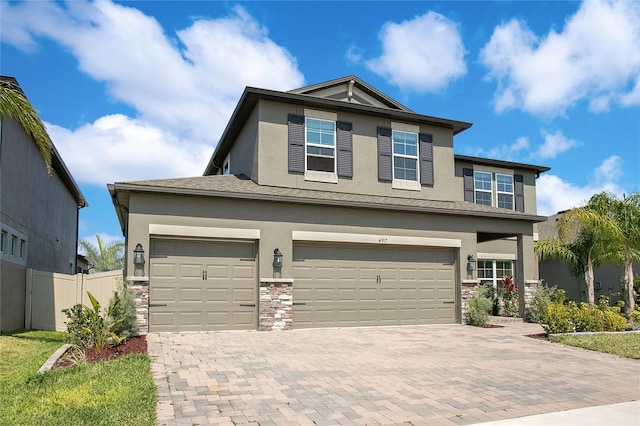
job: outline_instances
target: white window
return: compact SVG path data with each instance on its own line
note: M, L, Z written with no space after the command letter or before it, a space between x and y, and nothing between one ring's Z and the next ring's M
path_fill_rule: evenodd
M514 209L514 187L513 176L509 175L501 174L496 174L496 191L497 207L512 210Z
M478 171L474 171L474 191L475 203L489 206L493 206L492 199L492 173L488 172Z
M494 288L498 288L498 286L504 276L513 276L513 261L509 260L478 260L477 269L478 278L481 283L486 283L491 284Z
M336 126L334 121L325 120L313 118L305 118L305 125L306 161L306 170L332 173L336 173Z
M392 134L393 154L393 180L419 181L418 154L418 137L417 133L413 133L397 130L393 130Z

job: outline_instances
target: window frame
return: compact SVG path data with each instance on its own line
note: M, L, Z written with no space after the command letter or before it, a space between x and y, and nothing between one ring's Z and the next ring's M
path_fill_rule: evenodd
M503 276L508 275L513 276L514 266L514 260L496 259L478 259L476 271L477 269L478 280L481 284L490 283L497 290L499 281L501 281ZM490 277L481 277L481 271L489 271L492 276ZM486 264L491 264L490 268L486 267ZM510 273L508 274L504 274L507 269ZM505 268L506 264L510 264L508 268ZM503 272L502 274L498 274L499 270ZM497 266L501 263L500 267Z
M20 240L19 253L19 259L24 260L26 259L27 246L27 242L26 240L21 238Z
M305 116L304 131L304 155L305 173L317 174L326 175L324 176L335 175L337 178L337 125L335 120L329 120L320 118ZM331 146L321 143L309 142L309 121L312 120L322 122L331 123L333 128L333 140ZM329 156L309 154L308 150L309 146L324 149L330 148L333 149L333 171L319 170L315 170L309 169L308 158L309 156L323 158L329 158ZM322 130L319 134L322 135Z
M420 142L418 133L397 129L392 129L391 139L392 163L392 177L393 181L415 182L419 184L420 182ZM400 133L415 136L415 145L416 155L396 153L395 147L396 147L395 135ZM411 179L401 178L396 176L396 158L410 159L415 161L415 167L416 179Z
M8 232L4 230L1 230L0 233L0 253L4 253L6 249L6 247L8 240Z
M496 190L495 201L495 207L510 210L515 210L515 182L514 175L511 175L503 173L494 173L495 177L496 184L495 186ZM506 191L500 191L500 183L498 180L498 176L506 177L510 179L511 190L510 192ZM500 195L510 195L511 197L510 207L504 207L500 206Z
M474 203L476 204L489 206L494 207L493 182L493 173L489 171L479 170L474 170L473 175L473 179ZM489 175L489 181L490 189L478 189L477 184L478 180L477 179L479 174ZM490 204L482 203L478 202L478 192L483 193L489 193L489 200Z

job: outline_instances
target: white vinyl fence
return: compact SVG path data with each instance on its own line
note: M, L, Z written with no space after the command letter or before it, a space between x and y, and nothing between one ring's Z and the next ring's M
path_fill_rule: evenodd
M25 308L25 328L32 329L66 331L66 323L67 318L61 310L79 303L92 306L86 292L90 292L100 303L102 307L106 308L113 293L117 288L119 280L123 278L123 271L119 270L88 275L84 274L69 275L57 273L45 272L27 269Z

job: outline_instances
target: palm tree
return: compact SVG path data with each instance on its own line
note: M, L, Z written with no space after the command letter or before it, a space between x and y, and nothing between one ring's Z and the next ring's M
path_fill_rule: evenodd
M36 111L27 99L14 78L4 76L0 78L0 120L3 121L8 117L19 123L30 137L34 140L45 162L49 174L51 174L51 159L52 143L44 125Z
M614 232L615 234L614 243L609 247L608 260L615 264L624 265L624 277L625 299L627 312L632 311L635 307L633 262L640 262L640 193L636 192L618 199L614 194L603 192L593 196L589 202L592 208L602 215L612 219L615 226Z
M539 241L534 244L534 253L539 260L550 259L559 259L567 264L572 275L578 278L584 278L586 286L588 303L595 304L594 276L594 269L607 260L609 248L613 241L616 240L614 227L610 220L593 209L588 204L583 207L569 210L560 217L557 223L558 237Z
M106 244L99 235L96 234L97 246L91 242L83 239L79 241L79 245L85 252L87 257L93 265L91 272L103 272L121 269L123 269L124 263L124 242L120 240Z

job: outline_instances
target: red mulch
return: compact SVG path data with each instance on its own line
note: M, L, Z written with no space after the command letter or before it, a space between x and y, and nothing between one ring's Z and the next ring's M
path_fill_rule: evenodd
M146 336L142 335L127 338L125 342L120 345L116 348L111 345L107 345L100 353L96 352L95 348L86 349L85 352L87 362L92 363L103 361L113 360L127 355L140 353L145 354L147 353L147 347ZM56 363L52 369L63 368L73 367L76 363L69 357L70 353L68 350Z
M525 337L542 340L548 340L549 337L547 333L536 333L538 334L533 334L525 335Z

